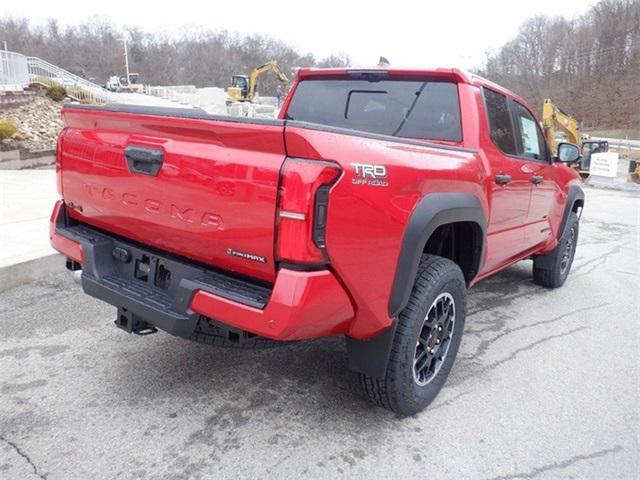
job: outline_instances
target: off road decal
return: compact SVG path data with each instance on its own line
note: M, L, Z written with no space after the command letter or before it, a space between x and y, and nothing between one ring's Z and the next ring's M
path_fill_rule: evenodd
M350 163L355 175L352 179L352 184L359 185L380 186L385 187L389 185L387 178L387 168L383 165L370 164L354 163Z

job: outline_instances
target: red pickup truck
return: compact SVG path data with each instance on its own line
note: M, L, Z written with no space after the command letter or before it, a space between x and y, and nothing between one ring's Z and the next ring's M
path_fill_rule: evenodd
M455 69L414 70L377 68L369 69L301 69L277 120L213 116L197 109L70 105L63 107L64 125L57 147L57 178L60 197L51 216L51 244L67 258L67 267L79 274L84 291L117 307L116 325L130 333L147 334L161 329L178 336L215 345L247 347L344 334L350 368L359 373L365 397L404 416L420 411L436 397L451 369L460 344L466 313L466 290L476 282L522 259L533 259L533 281L547 287L560 287L567 277L575 254L579 217L585 200L578 173L564 164L580 159L579 148L563 143L553 158L537 120L522 98L484 79Z

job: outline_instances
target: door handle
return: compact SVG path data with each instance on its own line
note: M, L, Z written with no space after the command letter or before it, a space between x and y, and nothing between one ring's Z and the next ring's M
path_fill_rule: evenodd
M536 185L542 183L544 179L545 178L539 175L533 175L530 179L531 182Z
M495 177L495 182L500 185L503 185L508 183L512 181L512 179L511 175L505 174L497 174Z
M161 150L150 148L130 146L125 148L124 152L130 172L153 176L157 175L163 163L164 157L164 152Z

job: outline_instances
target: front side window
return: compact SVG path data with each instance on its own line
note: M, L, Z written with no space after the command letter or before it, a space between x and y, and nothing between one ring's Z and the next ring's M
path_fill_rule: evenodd
M312 79L302 81L297 87L286 115L287 119L313 123L399 137L458 142L462 141L462 133L457 85L453 82L435 81L395 80L368 81L364 79Z
M546 147L544 137L539 128L535 119L525 107L514 101L514 112L515 122L518 132L519 143L517 147L517 155L523 157L534 160L547 160Z
M503 95L488 89L484 89L485 104L486 106L490 129L490 135L493 141L503 153L510 155L515 155L517 151L516 148L515 136L512 125L507 97Z

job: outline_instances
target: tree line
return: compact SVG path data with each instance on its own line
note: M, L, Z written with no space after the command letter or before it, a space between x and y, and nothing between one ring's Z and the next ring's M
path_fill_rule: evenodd
M602 0L578 18L537 16L525 21L516 37L488 56L478 73L520 94L540 113L543 99L550 98L564 110L581 120L586 127L607 128L640 128L640 0ZM228 86L232 74L248 74L252 69L270 59L275 59L287 75L300 66L349 66L350 58L342 53L319 59L310 53L300 52L286 43L266 35L241 35L222 30L212 30L183 27L177 35L145 32L135 27L120 28L107 20L96 17L74 26L62 27L55 19L42 24L33 24L27 18L0 18L0 41L5 40L11 50L41 58L102 85L109 76L124 74L123 37L128 39L130 71L141 73L141 82L156 85ZM264 94L273 94L278 83L273 75L264 75L258 89Z
M57 21L52 19L43 24L34 24L26 18L9 17L0 20L0 41L6 41L9 50L40 58L99 84L104 84L110 75L124 75L125 70L123 48L123 38L127 39L130 72L140 73L142 83L156 85L195 85L199 87L212 86L226 87L232 74L247 74L254 68L272 59L276 60L283 71L289 76L297 66L335 67L349 65L350 59L346 54L334 54L324 58L316 58L312 53L301 53L286 43L266 35L241 35L222 30L209 30L183 26L177 35L172 36L162 33L147 33L136 27L119 27L106 19L95 17L74 26L62 27ZM264 94L274 94L277 83L274 75L264 75L260 80L259 90Z
M601 0L578 18L571 19L537 16L526 21L521 27L517 36L495 52L489 54L479 74L520 94L540 113L544 98L550 98L565 111L583 122L583 126L597 128L640 129L640 0Z

